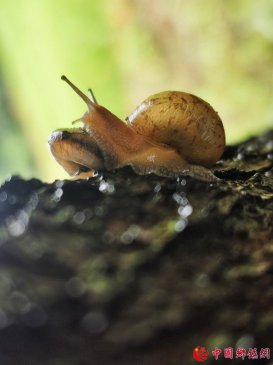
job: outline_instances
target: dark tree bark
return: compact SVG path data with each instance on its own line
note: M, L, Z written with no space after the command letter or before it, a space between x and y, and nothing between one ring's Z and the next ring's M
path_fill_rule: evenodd
M139 177L129 168L103 173L88 181L57 181L50 185L34 179L27 181L15 176L3 184L0 190L0 364L55 365L59 364L154 365L163 364L176 365L193 363L192 351L199 344L209 349L208 364L216 362L210 353L214 348L239 347L250 348L273 347L273 162L273 131L239 145L227 148L222 160L215 166L214 173L223 180L212 184L188 178L166 179L152 175Z

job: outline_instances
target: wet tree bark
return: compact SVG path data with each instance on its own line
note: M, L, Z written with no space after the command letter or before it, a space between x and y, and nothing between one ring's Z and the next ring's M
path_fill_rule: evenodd
M223 158L214 168L215 174L222 179L219 183L205 183L190 178L168 179L153 176L138 176L129 168L103 173L88 181L57 181L52 184L46 184L34 179L27 181L15 176L3 184L0 191L0 363L7 365L19 364L36 365L78 364L85 365L101 364L112 365L134 364L153 365L164 364L173 365L193 363L193 350L197 345L205 346L209 352L207 364L215 362L211 353L214 348L257 348L258 354L261 348L273 348L273 232L273 131L236 146L227 147ZM259 360L260 365L268 360Z

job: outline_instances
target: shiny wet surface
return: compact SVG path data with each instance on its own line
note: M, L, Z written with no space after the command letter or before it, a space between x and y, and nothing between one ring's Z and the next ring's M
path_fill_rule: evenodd
M103 359L106 364L136 364L139 359L145 364L156 364L159 356L168 360L168 364L180 364L182 360L191 359L191 349L201 342L209 348L220 342L227 346L235 346L241 339L250 338L252 345L273 345L270 335L273 321L271 311L273 300L272 286L273 254L273 133L268 133L238 146L228 147L223 158L213 169L222 182L210 184L189 178L167 179L152 175L138 176L129 168L103 173L87 181L57 181L49 185L35 179L27 181L14 176L1 186L0 196L0 360L5 364L16 364L23 356L29 358L29 364L58 364L62 362L74 365L76 352L81 364L96 364ZM56 347L53 355L41 355L48 346ZM141 359L135 347L143 349ZM13 351L16 342L17 352Z

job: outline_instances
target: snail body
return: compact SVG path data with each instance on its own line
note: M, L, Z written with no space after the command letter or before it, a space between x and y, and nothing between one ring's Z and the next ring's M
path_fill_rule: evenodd
M161 176L176 177L183 175L189 175L201 180L210 181L219 180L208 168L218 161L225 149L225 133L221 120L218 115L208 103L196 96L184 92L174 91L162 92L149 97L139 105L126 120L127 124L122 121L108 110L97 103L93 95L90 99L65 77L61 77L72 87L87 104L88 110L81 119L84 128L61 129L52 133L49 138L49 144L50 150L57 162L59 162L70 175L78 175L86 171L90 177L95 170L110 170L129 165L139 174L145 174L154 173Z

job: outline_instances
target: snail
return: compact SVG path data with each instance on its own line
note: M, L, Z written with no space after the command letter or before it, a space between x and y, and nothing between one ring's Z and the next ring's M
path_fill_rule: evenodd
M78 121L83 123L83 128L58 129L51 134L48 141L50 150L55 159L71 176L86 173L91 176L98 170L111 170L130 165L137 174L148 174L152 173L167 177L176 177L187 175L205 181L215 181L219 180L209 168L219 160L225 148L225 134L222 122L218 115L210 105L200 98L188 93L176 91L168 91L159 93L149 97L140 104L126 120L127 124L122 121L103 106L99 105L90 89L90 98L81 91L69 80L63 75L62 80L66 81L83 100L89 109Z

